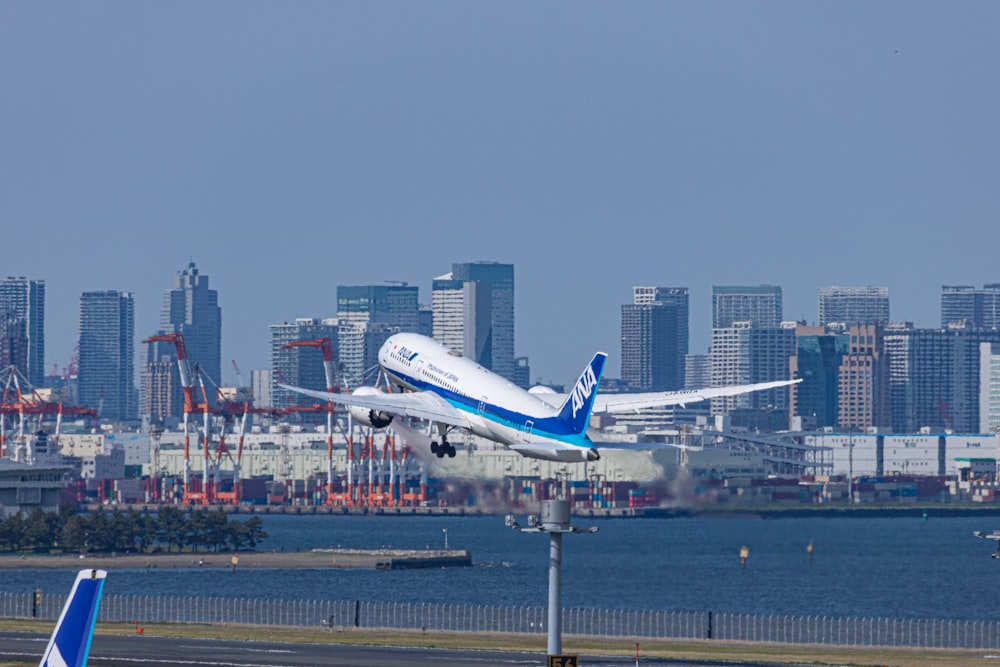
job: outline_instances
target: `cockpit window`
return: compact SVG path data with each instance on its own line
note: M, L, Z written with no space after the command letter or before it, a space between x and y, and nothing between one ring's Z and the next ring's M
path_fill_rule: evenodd
M456 357L461 357L463 356L461 352L453 350L449 350L448 354L451 356Z

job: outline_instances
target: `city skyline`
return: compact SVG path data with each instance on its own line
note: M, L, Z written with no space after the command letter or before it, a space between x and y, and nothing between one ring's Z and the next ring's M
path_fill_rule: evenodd
M991 85L999 5L988 3L719 3L555 4L533 7L435 2L410 5L322 4L244 6L227 0L191 11L176 5L84 5L58 1L54 4L8 3L0 6L0 71L10 103L0 108L5 158L0 164L0 211L8 252L0 274L46 280L46 370L68 363L77 337L76 308L82 291L117 290L135 294L136 331L153 332L164 280L191 259L211 275L225 311L223 379L231 382L230 358L246 369L266 367L270 323L334 315L335 286L408 279L429 302L430 281L454 261L496 260L517 266L516 355L529 357L536 378L569 382L597 349L611 354L609 372L619 369L619 310L634 285L684 285L690 290L690 353L703 353L709 344L710 285L781 285L785 319L813 321L817 286L881 284L892 292L892 318L936 327L941 285L995 283L995 222L1000 203L996 108L1000 90Z

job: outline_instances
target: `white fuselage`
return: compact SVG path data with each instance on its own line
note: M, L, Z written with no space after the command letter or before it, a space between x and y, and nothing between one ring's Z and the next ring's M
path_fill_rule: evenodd
M401 333L391 336L381 347L378 357L380 365L392 382L411 390L433 392L461 411L467 423L465 427L474 434L505 445L527 456L563 461L583 461L597 459L596 450L584 434L570 434L561 432L552 406L525 390L471 360L431 339L415 334Z

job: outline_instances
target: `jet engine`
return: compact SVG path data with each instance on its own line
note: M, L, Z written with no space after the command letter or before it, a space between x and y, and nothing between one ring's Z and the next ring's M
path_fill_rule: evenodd
M355 421L366 426L378 429L387 427L391 422L394 416L392 413L356 406L348 406L347 411ZM368 396L385 394L383 391L374 387L359 387L352 393L356 396Z

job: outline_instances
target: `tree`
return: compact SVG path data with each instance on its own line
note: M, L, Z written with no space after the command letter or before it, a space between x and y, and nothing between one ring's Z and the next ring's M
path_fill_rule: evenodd
M254 516L247 520L244 524L247 530L246 538L246 542L250 549L255 549L258 543L270 536L262 529L263 521L259 516Z

